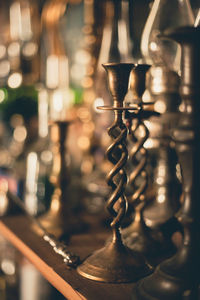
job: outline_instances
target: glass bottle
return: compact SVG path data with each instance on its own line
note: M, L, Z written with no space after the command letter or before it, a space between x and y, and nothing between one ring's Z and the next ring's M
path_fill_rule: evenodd
M192 9L189 0L154 0L151 10L146 22L143 32L141 42L141 49L144 60L147 64L165 65L169 68L175 71L179 71L180 61L180 50L175 42L164 39L158 38L165 30L178 27L194 24L194 17Z

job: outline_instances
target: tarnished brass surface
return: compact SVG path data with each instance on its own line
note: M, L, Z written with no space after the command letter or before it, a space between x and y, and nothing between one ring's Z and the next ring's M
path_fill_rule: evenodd
M124 193L127 181L127 176L125 170L125 166L127 161L128 155L126 144L127 128L123 122L122 116L123 110L123 104L124 98L127 92L130 72L133 67L133 64L118 64L112 63L104 65L108 75L108 80L109 86L114 102L113 108L115 116L114 122L108 130L108 134L112 137L113 142L109 147L107 151L107 156L113 165L113 168L107 176L107 183L112 189L112 193L107 202L106 207L108 211L113 218L111 225L113 235L112 240L107 243L105 247L97 251L87 258L77 269L79 274L93 280L108 282L127 282L134 281L150 273L152 269L139 254L136 254L122 244L120 229L121 223L126 213L128 203ZM121 109L115 110L116 107Z
M200 85L199 81L200 77L200 27L183 27L167 33L167 37L171 38L181 44L182 53L180 93L182 97L181 111L178 125L173 131L173 138L175 142L182 173L183 203L177 217L183 228L183 241L177 252L174 256L158 265L153 274L145 278L139 282L133 292L133 300L148 300L152 299L159 300L181 300L185 299L194 300L199 300L198 287L200 283L200 260L199 256L200 248L199 232L200 190L199 180L200 176L200 161L199 157L200 149L200 139L199 135L200 121L199 115L200 107Z
M146 106L150 104L142 102L142 96L145 91L146 85L145 87L146 74L150 66L141 64L136 66L132 71L131 83L130 87L134 98L133 101L139 104L139 110L135 113L126 112L125 116L129 125L129 140L131 146L130 151L130 160L131 164L129 180L130 189L129 194L129 202L135 210L135 216L133 222L126 228L122 229L122 238L124 243L133 250L143 254L150 263L156 264L161 258L166 257L167 252L169 255L168 239L166 242L161 233L156 231L153 232L145 223L143 217L143 213L144 207L147 203L147 195L146 193L147 187L151 188L149 185L149 175L147 172L147 166L148 152L144 145L149 136L149 131L144 121L156 113L152 110L146 110Z

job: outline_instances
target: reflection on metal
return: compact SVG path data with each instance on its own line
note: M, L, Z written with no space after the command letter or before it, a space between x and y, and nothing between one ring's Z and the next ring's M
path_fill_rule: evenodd
M129 181L130 186L129 197L129 201L135 210L135 214L133 222L126 228L122 230L122 235L124 243L133 250L143 254L150 263L155 264L155 258L162 256L166 249L166 245L162 239L158 236L153 236L153 234L143 219L143 211L148 202L147 201L149 196L146 190L149 186L149 175L147 171L147 164L148 154L144 145L150 135L147 127L144 122L144 121L157 114L154 110L153 103L146 103L142 102L142 97L146 87L145 86L146 74L150 66L141 64L136 66L132 71L130 88L132 92L133 96L132 102L138 103L139 108L137 112L135 113L126 112L125 116L129 127L129 132L132 143L130 146L130 151L131 165Z
M173 130L173 138L175 141L178 156L182 171L182 176L183 200L181 208L177 216L183 228L183 241L176 254L169 259L164 261L157 267L152 275L145 278L139 282L133 292L133 299L149 300L153 298L158 300L163 299L177 300L188 299L198 299L198 292L200 280L200 263L199 252L200 248L199 237L199 218L200 204L199 200L200 192L199 186L200 170L200 162L199 158L200 148L199 128L200 126L199 117L200 103L199 105L200 91L199 87L200 69L199 67L200 63L200 27L183 27L166 33L167 37L171 38L180 43L182 50L181 79L180 92L184 109L180 116L178 124Z
M147 86L155 102L154 108L160 113L160 117L155 117L151 119L152 124L151 137L153 140L157 140L158 147L157 148L157 163L155 171L153 185L155 189L155 198L144 208L143 215L145 223L149 225L152 228L157 228L161 227L168 222L168 225L165 229L166 234L170 237L173 232L176 228L173 229L172 222L174 222L174 216L180 205L180 195L181 191L180 184L177 178L176 173L177 158L171 136L171 131L174 126L176 126L178 120L177 113L177 108L180 103L179 86L179 77L175 72L171 71L166 67L151 67L147 77ZM167 244L170 245L170 238Z
M31 152L28 154L27 161L26 180L26 192L24 197L25 199L25 204L27 208L27 211L32 215L36 215L37 213L38 206L37 191L37 186L39 169L39 165L37 153L33 152Z
M122 119L122 114L124 109L123 104L124 98L127 92L130 72L133 67L133 64L108 63L104 65L107 72L109 87L115 104L111 107L104 107L101 109L114 110L115 118L114 122L108 130L108 133L113 140L107 151L107 156L108 158L114 166L107 176L107 183L112 189L112 193L107 202L106 207L113 219L111 226L113 232L113 236L111 241L107 243L105 247L95 252L83 262L83 264L78 267L78 272L83 276L93 280L107 282L128 282L133 281L151 272L151 269L139 254L132 253L131 250L124 245L121 239L120 229L121 223L126 213L127 205L127 200L124 194L127 181L127 176L125 170L125 166L127 161L128 155L126 144L127 129Z

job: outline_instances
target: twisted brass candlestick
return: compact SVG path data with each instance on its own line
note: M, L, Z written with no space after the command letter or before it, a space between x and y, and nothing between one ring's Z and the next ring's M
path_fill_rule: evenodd
M182 49L181 68L181 78L180 93L182 97L182 103L180 107L181 112L178 127L173 130L173 137L176 143L176 147L182 171L183 185L183 204L178 214L178 218L184 230L183 241L176 254L171 258L163 262L157 267L152 275L147 277L139 282L133 292L133 299L148 300L152 299L159 300L181 300L185 299L198 300L198 287L200 283L200 259L199 255L200 251L199 226L200 199L200 186L199 182L200 174L200 135L199 137L200 121L199 115L200 109L200 54L200 27L184 27L168 33L167 36L180 43Z
M126 109L123 105L124 98L127 92L130 72L133 67L133 64L110 63L103 65L107 72L108 76L109 87L114 100L114 104L113 107L104 107L102 109L113 110L115 114L115 119L113 125L108 129L108 133L114 140L107 151L108 158L114 166L107 177L107 182L113 191L107 202L106 206L113 219L111 226L113 233L112 241L108 242L105 247L97 251L85 260L82 265L78 267L78 272L83 276L94 280L108 282L128 282L136 280L146 275L151 272L151 267L147 265L143 258L140 255L133 252L122 243L120 231L120 226L126 212L127 206L127 200L124 194L124 192L127 180L127 176L124 168L128 157L128 152L126 146L127 129L122 119L122 112Z
M129 134L133 144L131 151L131 161L133 166L129 182L132 188L132 193L128 201L135 207L135 217L133 222L126 228L122 232L122 237L125 244L130 248L138 252L142 253L151 264L156 264L164 257L169 256L175 248L170 242L169 238L164 238L161 232L151 230L144 221L143 214L144 207L148 204L148 195L146 192L147 187L149 187L149 180L147 172L147 164L148 154L144 144L149 136L149 131L144 122L144 120L150 117L160 115L153 110L152 103L146 103L142 102L142 96L145 90L146 74L150 66L141 64L136 66L132 71L132 74L130 88L132 89L134 97L134 102L137 102L139 106L139 110L135 113L126 112L125 117L128 121L129 127Z

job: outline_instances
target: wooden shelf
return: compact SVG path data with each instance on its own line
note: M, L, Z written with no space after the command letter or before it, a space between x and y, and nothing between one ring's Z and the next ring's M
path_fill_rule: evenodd
M25 257L31 261L47 280L69 300L78 300L82 299L93 300L120 300L122 299L131 300L131 293L134 283L130 284L107 284L93 281L82 277L73 269L68 269L63 262L61 257L54 252L50 245L44 241L40 235L36 232L32 223L28 217L21 215L19 216L10 216L1 218L0 225L0 233L16 247ZM83 259L95 250L102 247L109 233L105 231L101 231L95 232L93 229L93 232L79 235L73 235L70 240L69 249L80 256Z

